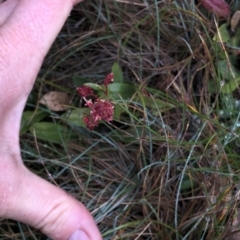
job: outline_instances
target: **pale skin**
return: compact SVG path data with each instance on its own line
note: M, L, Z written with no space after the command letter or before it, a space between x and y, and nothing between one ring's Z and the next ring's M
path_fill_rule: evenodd
M22 112L44 58L68 16L73 6L82 1L78 0L9 0L5 1L0 0L0 218L8 218L23 222L41 230L45 234L52 239L61 240L69 239L96 240L102 239L98 229L91 215L88 211L81 203L70 196L62 190L42 179L28 170L23 164L20 153L19 140L19 131Z

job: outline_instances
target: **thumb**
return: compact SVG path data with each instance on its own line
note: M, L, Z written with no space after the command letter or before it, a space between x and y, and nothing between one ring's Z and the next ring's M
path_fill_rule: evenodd
M92 217L85 207L79 202L67 194L62 190L54 186L31 172L21 164L21 171L18 166L18 176L17 186L11 186L7 185L8 189L4 191L7 192L7 200L5 206L5 212L3 217L17 220L25 223L41 230L41 231L52 239L57 240L100 240L102 239L98 230Z

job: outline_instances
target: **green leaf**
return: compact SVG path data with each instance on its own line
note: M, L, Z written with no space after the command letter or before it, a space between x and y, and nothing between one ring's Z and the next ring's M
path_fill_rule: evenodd
M237 89L240 83L240 74L234 66L226 60L221 60L223 61L218 61L217 66L218 66L218 70L221 76L224 80L227 80L224 85L220 88L220 92L223 93L230 93Z
M40 123L35 123L35 124L31 126L30 130L32 134L36 136L37 138L48 142L61 144L66 143L71 139L75 138L76 136L68 127L60 125L55 123L45 122L38 122Z
M157 99L154 99L148 96L142 96L141 94L135 98L134 97L134 101L136 101L145 106L152 109L155 115L156 114L159 112L162 112L170 109L174 107L175 106L169 103L156 98Z
M124 111L123 108L118 105L115 105L114 108L114 115L113 119L116 120L120 120L121 115Z
M122 83L123 81L123 74L120 66L116 63L114 63L114 65L112 67L112 72L114 75L114 83Z
M89 83L85 83L84 85L90 87L94 90L97 91L105 91L103 89L99 84L91 83L87 82Z
M217 81L209 80L207 83L207 88L210 94L211 93L218 93L219 91L219 87L216 82Z
M240 74L233 65L226 60L221 60L223 61L218 61L217 65L218 71L222 78L226 80L232 80L232 79L240 77Z
M108 85L108 96L113 99L116 100L121 100L119 99L127 100L131 98L136 92L136 86L132 85L134 84L120 83L113 83Z
M192 179L190 179L188 175L184 175L184 176L181 186L181 191L184 191L189 190L195 187L197 187L196 181L195 183Z
M226 42L230 39L230 35L227 28L227 24L226 23L222 25L221 25L219 29L219 33L218 31L213 38L214 41L221 42Z
M240 49L240 29L238 28L237 28L235 33L234 34L228 42L228 46L231 47L234 54L231 55L235 56L236 60L238 58L237 55L239 55Z
M27 132L31 126L32 125L38 122L39 122L47 116L50 114L44 111L39 110L37 111L25 111L22 116L20 131L20 135L21 135Z
M66 113L62 115L61 119L67 122L67 123L77 125L75 126L80 126L85 127L86 125L84 121L83 122L83 118L89 114L90 113L90 109L88 108L81 108L79 109L75 109L70 112L71 113Z
M238 50L239 46L239 42L240 38L239 33L238 35L231 38L228 43L230 47L235 48L237 48Z
M214 52L213 55L214 53L214 57L215 55L217 59L222 60L226 59L226 54L224 50L223 50L221 46L218 42L214 42L213 40L212 44L212 48Z
M92 80L76 75L74 75L72 79L73 85L77 87L79 87L85 84L86 83L91 81Z
M224 93L231 93L236 89L237 89L240 83L240 76L239 78L233 79L229 82L224 84L221 88L221 92Z

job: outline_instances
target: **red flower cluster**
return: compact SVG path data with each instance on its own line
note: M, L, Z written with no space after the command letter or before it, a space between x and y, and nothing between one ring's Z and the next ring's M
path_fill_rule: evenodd
M84 117L84 121L89 129L93 131L94 127L98 126L99 121L104 121L109 122L113 120L114 108L113 104L110 101L98 98L94 93L93 89L87 86L81 86L83 87L78 87L77 90L80 96L86 101L85 105L91 109L90 114L89 116ZM109 73L111 74L107 75L104 81L104 85L107 87L112 81L113 83L113 73ZM88 100L84 97L88 97L86 96L92 96L96 97L96 98L93 103L92 99ZM107 90L106 93L104 94L107 94Z
M108 74L104 80L104 83L102 83L106 86L107 86L114 81L114 77L113 73L109 73L111 74Z
M87 86L83 86L81 87L77 87L78 94L82 97L86 97L92 95L94 95L94 92L92 88Z
M102 120L108 122L113 121L114 107L111 102L101 99L97 98L93 104L92 100L88 100L86 103L86 107L87 106L91 109L90 114L90 116L84 118L84 122L85 122L87 127L91 130L93 130L94 127L98 126L98 122Z

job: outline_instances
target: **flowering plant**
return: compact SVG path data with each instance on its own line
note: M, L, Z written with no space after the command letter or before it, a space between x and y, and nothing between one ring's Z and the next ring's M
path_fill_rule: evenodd
M170 103L163 102L159 99L153 98L147 91L153 91L156 95L156 90L142 86L140 87L132 83L127 83L123 82L123 76L122 71L119 65L116 63L112 66L111 73L106 76L102 84L96 84L80 77L73 78L74 85L78 86L77 91L78 93L84 101L84 108L73 110L68 117L68 121L79 126L85 126L92 131L101 121L109 123L114 120L115 122L119 121L119 124L130 125L126 120L126 116L137 116L141 119L144 112L141 108L148 108L152 110L154 114L159 112L159 108L163 111L173 107Z
M114 108L114 106L112 102L108 100L103 99L98 96L94 94L94 90L90 87L84 85L80 87L77 87L78 94L84 99L86 103L85 106L89 107L91 109L90 114L89 116L84 117L84 121L89 129L93 131L94 127L98 126L99 121L105 121L109 123L109 122L113 120ZM112 73L111 73L106 76L106 77L103 83L105 87L105 94L107 98L108 90L108 85L113 82L114 78L114 74ZM94 99L95 100L89 99L88 101L87 97L93 97Z

